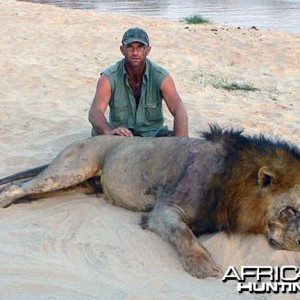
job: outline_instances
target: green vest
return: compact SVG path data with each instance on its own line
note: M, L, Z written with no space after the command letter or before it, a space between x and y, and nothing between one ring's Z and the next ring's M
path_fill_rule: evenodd
M160 91L160 87L163 80L168 74L168 72L148 59L146 59L146 66L142 81L141 95L138 107L136 107L136 103L134 95L129 85L124 64L125 60L123 59L107 69L103 73L108 77L111 87L111 97L109 103L110 110L109 117L110 124L114 127L125 127L134 130L134 132L143 136L155 136L157 132L166 126L163 125L164 119L162 105L162 96Z

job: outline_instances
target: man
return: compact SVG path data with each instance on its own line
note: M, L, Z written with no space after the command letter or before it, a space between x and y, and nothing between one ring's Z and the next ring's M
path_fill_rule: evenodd
M187 113L181 99L176 90L173 80L167 71L148 59L147 57L150 52L151 48L148 35L143 29L137 28L131 28L124 33L120 50L124 57L123 59L107 69L102 73L98 81L95 96L89 112L89 120L93 127L92 136L102 134L106 135L137 136L149 137L172 136L184 137L188 136L188 118ZM164 124L164 119L162 107L162 102L163 98L174 118L173 125L173 131L170 131ZM110 109L109 123L104 114L109 104Z

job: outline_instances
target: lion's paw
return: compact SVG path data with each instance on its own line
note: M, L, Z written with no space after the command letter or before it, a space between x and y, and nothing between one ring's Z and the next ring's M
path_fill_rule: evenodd
M6 188L1 191L0 192L0 208L4 208L12 204L15 199L14 194L18 189L17 187L13 186Z
M193 276L198 278L217 277L221 277L222 275L222 271L220 267L216 264L212 258L203 254L190 256L185 257L181 257L181 259L184 269Z

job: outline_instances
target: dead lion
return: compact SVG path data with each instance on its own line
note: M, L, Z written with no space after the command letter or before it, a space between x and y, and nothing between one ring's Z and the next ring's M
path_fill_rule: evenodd
M195 236L208 232L220 231L265 234L271 245L281 249L300 251L300 213L297 208L300 196L300 150L295 146L282 141L273 141L262 136L252 137L242 135L242 131L224 130L217 126L211 126L211 131L204 134L205 139L189 138L128 138L113 136L98 136L74 143L65 149L48 165L2 179L0 184L22 179L16 183L7 184L0 194L0 206L5 207L17 200L26 197L38 198L59 190L65 191L75 187L80 187L86 192L95 192L100 178L104 194L114 204L128 209L149 212L142 217L142 227L153 231L175 246L184 267L191 275L201 278L221 275L221 271L208 252L199 242ZM37 175L25 181L23 177Z

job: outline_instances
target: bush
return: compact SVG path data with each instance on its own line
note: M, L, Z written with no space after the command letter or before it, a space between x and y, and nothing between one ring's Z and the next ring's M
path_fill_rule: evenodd
M194 16L185 17L184 20L186 22L189 24L203 24L210 23L210 21L209 20L205 18L200 15L192 15Z

